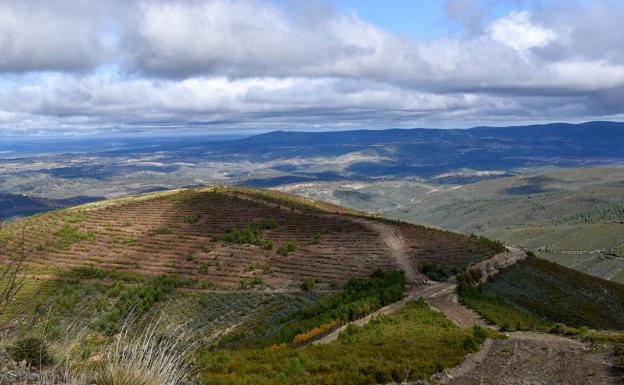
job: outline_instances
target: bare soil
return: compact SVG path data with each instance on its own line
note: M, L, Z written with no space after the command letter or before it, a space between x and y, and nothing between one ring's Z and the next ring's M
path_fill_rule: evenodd
M484 343L480 351L470 356L459 366L436 375L434 379L438 384L469 385L560 385L620 384L624 383L615 365L611 350L605 347L591 347L578 341L558 336L541 333L516 332L510 334L507 340L489 340Z

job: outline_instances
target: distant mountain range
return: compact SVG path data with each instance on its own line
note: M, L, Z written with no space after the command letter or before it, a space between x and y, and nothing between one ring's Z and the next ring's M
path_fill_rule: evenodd
M404 129L315 132L294 132L276 131L244 138L224 140L222 136L162 136L32 140L16 142L8 138L0 138L0 192L10 194L0 197L0 214L5 217L27 215L83 201L140 192L188 186L231 184L259 187L272 187L295 183L355 181L364 182L405 179L437 184L463 184L555 168L585 167L624 164L624 122L588 122L580 124L553 124L510 127L478 127L470 129ZM62 199L57 201L40 201L47 198Z
M206 144L205 156L225 159L233 156L254 162L294 158L340 156L356 152L377 156L383 160L371 162L367 161L351 164L346 171L353 177L420 175L426 176L463 168L479 170L506 170L514 168L544 166L571 167L604 164L620 163L624 161L624 122L595 122L577 124L556 123L552 124L509 127L478 127L470 129L403 129L324 132L292 132L276 131L239 140Z

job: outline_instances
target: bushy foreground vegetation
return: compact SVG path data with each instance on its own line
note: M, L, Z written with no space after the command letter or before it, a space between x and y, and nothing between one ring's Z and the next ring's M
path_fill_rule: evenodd
M624 286L577 272L554 263L538 258L532 257L527 260L510 267L493 277L485 284L479 286L463 285L460 289L460 297L463 302L479 312L490 321L510 330L522 329L550 329L556 322L577 328L585 327L599 329L624 329Z
M87 325L90 330L110 336L118 333L122 324L130 317L139 318L150 311L156 304L166 299L180 287L196 287L199 283L195 280L184 279L172 276L159 276L153 277L88 267L80 267L63 274L59 282L49 282L45 294L41 293L32 306L32 315L29 309L22 309L22 323L24 328L31 329L41 328L43 333L52 338L61 336L65 332L64 327L69 323Z
M459 364L467 353L478 349L480 342L490 333L480 329L460 329L441 314L428 308L424 301L412 301L401 310L389 316L376 318L363 327L349 326L337 342L325 345L310 345L299 349L281 343L262 349L222 350L201 352L198 359L203 383L207 385L270 384L342 384L374 384L424 379L445 368Z
M440 313L430 309L423 300L412 301L394 315L377 317L364 327L350 326L340 335L338 341L325 345L309 345L310 341L342 324L399 299L403 296L405 281L402 272L377 272L370 277L350 279L343 291L320 299L280 319L275 318L276 308L267 309L271 315L259 311L250 318L253 322L224 336L221 344L205 344L189 329L211 321L207 318L175 328L171 327L178 315L174 308L161 308L168 322L154 321L153 307L174 295L178 288L191 287L196 283L165 277L150 277L91 268L79 268L69 273L66 281L41 310L46 313L44 327L25 329L4 348L16 362L24 360L36 367L43 368L73 384L124 385L180 385L196 372L204 384L371 384L428 378L431 374L460 363L466 354L477 350L484 338L495 336L482 329L460 329ZM235 298L242 295L232 293L224 304L205 317L214 318L225 309L231 310ZM208 308L216 300L215 293L205 299L199 298L198 306ZM238 338L240 330L256 338ZM314 296L309 292L303 291L302 296ZM222 327L233 324L226 320ZM258 304L267 302L258 297ZM180 296L195 295L183 292ZM256 296L262 293L245 293ZM131 315L122 317L124 311Z
M276 322L256 324L252 329L245 325L247 332L235 332L222 342L222 346L237 347L266 347L273 344L301 344L319 336L344 323L364 316L386 305L397 301L403 297L405 286L405 278L403 272L385 272L379 269L370 278L351 278L342 292L330 295ZM318 332L309 333L314 329Z

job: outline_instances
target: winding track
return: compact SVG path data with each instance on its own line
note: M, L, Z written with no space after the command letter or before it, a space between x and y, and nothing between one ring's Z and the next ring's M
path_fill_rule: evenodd
M426 284L427 280L423 274L414 268L409 259L409 248L405 243L398 229L385 223L371 219L360 217L348 216L349 220L355 223L363 225L372 230L378 233L381 238L388 248L391 256L396 262L398 267L405 272L406 281L410 286ZM251 201L279 208L285 211L303 214L303 211L297 209L293 210L291 207L249 196L244 194L230 193L229 195L235 196L240 199ZM330 217L339 216L343 218L346 216L339 214L324 213L320 214L308 214L326 217Z
M432 379L438 384L461 385L591 385L623 384L624 380L616 371L616 366L608 350L594 350L585 343L572 339L543 333L517 332L507 334L508 340L486 340L479 351L468 356L462 364L434 375ZM496 327L487 323L479 314L459 303L457 293L457 283L452 280L442 283L428 281L423 274L414 269L409 260L409 251L398 230L382 222L352 216L351 220L364 225L380 234L398 265L404 272L410 289L405 298L351 323L360 326L364 325L377 316L390 314L399 310L411 300L423 297L431 307L443 313L460 327L469 327L476 325L496 329ZM482 283L505 268L525 259L527 255L520 249L508 247L506 252L498 254L484 261L476 263L472 267L482 271ZM315 344L325 344L336 340L347 324L311 343ZM243 199L257 199L246 196L238 196ZM275 205L290 211L289 207ZM265 201L258 200L265 204L272 204Z

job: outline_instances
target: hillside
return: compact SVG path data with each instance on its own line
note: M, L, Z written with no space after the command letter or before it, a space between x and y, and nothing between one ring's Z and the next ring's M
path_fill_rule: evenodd
M568 326L581 328L624 330L624 320L621 316L624 306L624 285L597 278L559 265L540 258L533 257L505 269L486 283L479 286L478 290L460 289L460 295L463 301L480 312L489 320L502 326L506 330L516 330L537 329L548 330L556 323L562 323Z
M158 333L159 344L163 337L191 343L196 360L207 367L201 372L207 385L214 380L212 369L226 363L217 357L226 354L244 360L230 363L250 370L245 356L258 351L280 351L279 361L299 357L296 348L341 325L402 299L406 289L421 287L426 281L420 267L431 263L450 270L460 270L497 252L496 248L480 239L384 219L333 205L276 192L236 188L206 188L159 192L87 204L13 221L2 228L0 239L9 258L27 258L18 280L23 285L17 295L0 314L3 327L16 336L6 344L0 344L0 363L25 358L38 368L41 352L28 353L30 344L42 344L63 350L67 343L76 346L65 353L78 354L78 362L117 345L110 342L144 333ZM341 361L332 374L322 370L314 375L315 383L334 383L336 376L357 383L374 379L425 379L442 368L458 364L484 337L466 347L461 341L472 336L470 328L450 328L451 322L422 303L411 305L389 325L382 327L394 337L385 340L375 333L366 333L368 342L350 347L336 344L306 349L320 363L328 363L346 352L365 361L358 368ZM395 360L402 337L415 327L420 328L408 357L430 357L425 361ZM271 383L272 370L250 375L243 383ZM278 361L276 370L286 375L283 383L298 384L298 376L290 376L287 362ZM371 347L387 344L383 352ZM228 376L226 383L239 383ZM51 359L46 365L59 364Z
M26 224L27 244L31 245L30 260L31 265L44 267L52 265L64 268L84 266L152 274L171 274L209 279L219 286L236 288L243 279L256 275L266 276L266 283L273 288L299 283L307 278L318 278L327 283L344 281L352 276L366 276L378 268L397 269L397 263L392 257L392 234L383 233L386 227L404 241L413 269L435 258L444 263L462 263L486 256L490 251L468 238L455 234L402 223L390 223L369 218L323 212L324 207L307 206L294 200L267 202L264 196L259 197L234 189L204 189L162 194L152 194L137 198L92 204L42 215L12 224L8 231ZM283 251L284 245L290 245L292 250Z
M312 281L325 288L338 287L354 276L367 276L378 269L391 270L404 269L412 283L421 283L424 276L418 271L424 264L434 263L451 268L466 266L472 261L486 257L494 252L469 237L400 222L384 221L340 208L282 194L243 189L208 188L146 194L141 196L94 203L39 215L10 223L2 232L2 239L15 256L19 250L20 230L24 229L28 267L35 277L57 279L75 268L88 267L117 272L156 276L164 274L196 280L199 287L222 289L251 289L275 291L297 290L302 283Z
M60 365L67 362L79 380L58 383L69 384L109 383L98 380L93 382L89 376L117 375L113 370L158 384L180 384L170 376L188 377L190 372L200 384L371 384L423 380L461 364L467 356L483 347L486 358L496 358L487 352L493 340L514 357L527 356L514 342L520 335L509 340L481 320L477 314L458 304L455 278L442 282L426 281L422 272L441 280L472 265L484 278L526 257L519 249L501 253L500 245L483 238L471 237L377 217L338 206L274 191L219 187L151 193L89 204L13 221L2 229L2 243L13 257L21 256L23 238L25 266L20 277L23 287L3 311L1 321L12 337L0 347L0 363L13 365L12 373L21 373L17 363L24 361L52 376L60 376ZM572 343L582 376L598 370L598 379L617 378L609 371L617 366L611 344L596 353L601 363L593 363L588 344L567 340L553 349L554 354L565 354ZM522 380L536 374L531 367L514 377ZM549 358L541 356L531 361L540 366ZM543 350L546 343L537 342L531 349ZM161 373L161 361L174 364ZM557 373L548 376L553 379L568 378ZM136 373L134 365L148 365ZM16 382L0 373L0 380ZM556 369L561 370L563 360L557 360ZM562 318L559 308L552 318ZM574 297L578 295L573 287L568 287ZM153 350L157 357L144 355Z
M480 234L534 251L542 257L589 274L620 282L624 282L624 180L624 169L620 167L603 168L582 168L558 170L502 178L465 184L434 184L410 181L390 181L371 184L350 183L295 184L279 188L281 190L329 201L349 207L381 213L388 217L419 223L428 223L444 228L462 232Z

